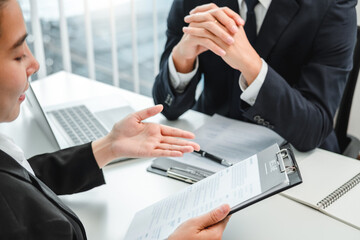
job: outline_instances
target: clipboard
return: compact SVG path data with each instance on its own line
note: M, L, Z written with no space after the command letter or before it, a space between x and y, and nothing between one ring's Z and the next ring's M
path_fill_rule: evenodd
M283 146L280 150L279 145L275 144L237 163L214 173L209 172L206 170L195 168L183 168L189 166L176 162L177 165L173 165L171 161L166 162L166 159L156 159L148 170L155 170L161 175L194 184L189 185L180 191L173 194L143 209L136 213L126 235L125 239L145 239L146 236L158 236L158 239L165 239L180 224L188 219L204 214L215 207L225 203L229 204L231 208L230 215L246 207L262 200L286 189L293 187L302 182L301 174L290 146ZM212 174L208 176L203 176L200 174ZM179 172L178 168L182 168Z
M191 184L195 183L212 175L216 172L211 171L186 164L174 160L170 158L156 158L152 163L147 169L147 171L167 177L171 178ZM265 192L255 198L250 199L246 202L244 202L238 207L231 210L230 214L234 213L250 205L283 191L302 183L302 177L291 146L290 144L286 144L280 147L280 151L276 153L274 157L278 160L279 168L287 174L289 180L289 184L277 189L273 189L269 192ZM256 154L261 158L265 158L267 153L263 151Z
M246 202L242 203L241 206L240 206L236 208L232 208L229 214L230 215L234 213L255 203L265 199L276 194L284 191L302 183L302 178L301 173L295 158L291 145L287 143L281 147L279 152L277 154L278 160L282 159L284 164L284 171L285 171L287 175L289 180L289 184L280 188L265 192L261 195L258 196L260 197L250 199Z

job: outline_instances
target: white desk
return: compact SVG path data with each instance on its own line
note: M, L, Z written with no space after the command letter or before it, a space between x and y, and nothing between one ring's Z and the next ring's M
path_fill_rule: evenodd
M187 186L187 184L147 172L146 170L152 159L137 159L114 164L103 168L107 184L84 193L61 197L78 215L84 224L90 240L106 240L123 238L135 212ZM240 211L233 215L224 233L223 239L254 239L258 240L265 239L325 239L330 240L349 239L360 239L360 231L333 219L317 211L290 200L279 194ZM42 104L47 105L59 104L63 102L83 99L93 96L99 96L107 94L120 94L130 102L132 107L137 110L153 105L152 99L96 82L74 75L61 72L40 81L34 82L33 86ZM23 111L15 122L0 125L0 131L14 138L18 145L22 147L28 156L52 150L54 149L47 141L45 136L27 111ZM152 118L151 121L178 127L192 131L199 127L209 118L205 115L194 111L189 111L178 120L170 122L161 115ZM299 161L312 153L297 153L296 156ZM342 156L328 152L328 158L341 158Z

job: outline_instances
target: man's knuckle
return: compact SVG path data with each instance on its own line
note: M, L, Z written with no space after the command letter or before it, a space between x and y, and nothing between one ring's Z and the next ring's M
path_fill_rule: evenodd
M205 22L204 24L205 28L209 28L207 29L211 28L214 23L212 22Z
M234 23L235 22L231 19L229 17L226 21L225 25L233 25Z
M217 8L217 5L215 3L211 3L208 5L212 8Z
M206 45L211 46L212 45L212 41L211 40L206 38L207 39L204 39Z
M212 18L211 12L207 12L203 14L205 15L204 16L206 20L211 20Z
M229 36L227 34L223 33L221 36L222 39L227 39Z
M222 10L227 11L231 10L229 9L231 8L224 6L226 7L222 7Z

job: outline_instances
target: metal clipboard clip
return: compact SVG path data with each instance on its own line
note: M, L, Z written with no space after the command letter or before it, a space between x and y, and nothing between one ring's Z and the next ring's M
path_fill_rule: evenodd
M281 172L285 172L285 170L287 174L291 173L296 171L296 167L293 165L286 165L284 161L284 159L288 158L292 164L292 161L288 151L289 150L285 148L276 153L278 162L279 162L280 170Z

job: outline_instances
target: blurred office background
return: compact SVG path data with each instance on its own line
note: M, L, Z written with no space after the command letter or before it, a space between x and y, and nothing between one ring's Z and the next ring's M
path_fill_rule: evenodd
M35 80L62 70L70 71L74 73L151 97L151 90L154 79L158 71L158 65L165 42L166 19L173 0L106 0L100 1L92 0L21 0L19 2L23 10L29 33L28 42L30 47L33 51L41 64L41 70L32 78ZM360 139L360 84L357 84L350 120L348 132ZM357 22L360 26L360 18ZM358 5L358 14L360 9Z
M106 0L102 1L92 0L20 0L29 34L28 42L30 47L37 55L35 43L39 43L39 38L36 34L40 28L43 45L44 64L41 64L41 56L37 56L42 68L32 80L66 69L64 61L64 51L61 37L62 33L61 18L65 17L70 55L70 68L73 73L92 78L108 84L114 84L114 78L112 44L116 44L117 75L118 86L150 97L153 80L158 70L158 61L165 42L166 20L172 1L168 0ZM92 49L88 49L89 45L89 39L91 35ZM93 63L89 63L88 58L92 53ZM36 15L39 21L31 21ZM115 25L112 33L111 20ZM63 15L62 17L60 11L63 6ZM112 42L113 32L115 42ZM135 80L140 82L134 84Z

